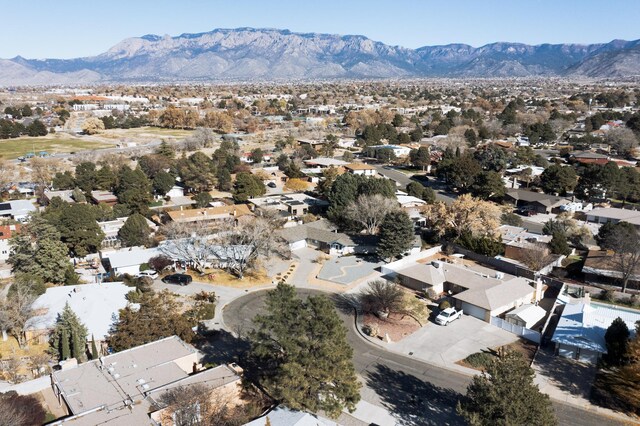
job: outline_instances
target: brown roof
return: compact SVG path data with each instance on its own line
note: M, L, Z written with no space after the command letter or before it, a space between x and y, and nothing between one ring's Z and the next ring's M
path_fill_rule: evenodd
M343 167L349 170L371 170L375 169L375 167L362 163L350 163L346 165Z
M217 207L213 207L178 211L172 211L167 213L171 220L175 222L191 222L203 220L220 220L228 218L244 216L253 214L247 205L243 204L239 204L237 205L229 205Z
M0 240L10 239L13 235L13 234L21 232L20 231L20 224L17 224L13 225L6 225L0 226Z

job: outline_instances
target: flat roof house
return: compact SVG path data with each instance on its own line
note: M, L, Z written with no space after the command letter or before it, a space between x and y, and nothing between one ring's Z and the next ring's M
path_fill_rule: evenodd
M0 217L9 217L20 222L26 222L28 218L31 213L37 211L36 206L29 200L12 200L12 201L0 203Z
M587 221L600 224L609 223L627 222L640 229L640 211L618 208L596 208L586 213Z
M115 205L118 201L117 196L110 191L96 190L91 191L91 200L94 204L98 204L103 203L111 206Z
M357 175L372 176L376 176L376 171L375 167L362 163L350 163L345 165L344 164L344 168L348 171L346 172Z
M60 404L65 404L70 415L52 424L91 425L147 425L172 424L171 414L160 402L162 394L172 388L197 384L205 386L211 393L221 392L240 405L241 377L241 370L232 365L223 365L202 371L199 362L200 355L196 349L174 336L139 346L78 365L51 373L51 387Z
M119 310L125 308L128 304L126 296L132 289L120 282L97 284L86 284L47 288L46 292L38 297L31 306L39 314L30 319L27 323L27 337L31 340L35 339L41 343L46 343L51 329L55 326L57 317L63 310L67 303L88 329L88 339L94 336L97 341L104 341L114 320L118 315Z
M112 271L117 274L125 274L134 275L140 272L140 266L145 263L147 263L151 258L163 254L156 248L151 248L147 249L138 247L132 247L130 248L122 249L115 251L106 251L102 252L102 260L108 262L106 269Z
M177 223L213 222L227 220L231 220L235 221L244 216L253 216L253 213L246 204L240 204L236 205L226 205L218 207L211 207L167 212L167 215L170 220Z

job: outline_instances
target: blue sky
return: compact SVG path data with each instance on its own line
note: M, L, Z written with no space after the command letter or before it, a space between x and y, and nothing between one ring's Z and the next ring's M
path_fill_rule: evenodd
M316 0L232 0L226 1L206 0L33 0L27 5L20 1L4 0L1 5L2 23L0 27L0 59L21 55L28 58L64 58L98 55L125 38L147 34L172 35L210 31L215 28L264 27L287 29L298 32L320 32L344 34L361 34L384 43L414 48L426 45L464 43L476 46L498 41L511 41L531 44L550 43L583 43L606 42L616 38L629 40L640 38L640 0L465 0L450 1L414 0Z

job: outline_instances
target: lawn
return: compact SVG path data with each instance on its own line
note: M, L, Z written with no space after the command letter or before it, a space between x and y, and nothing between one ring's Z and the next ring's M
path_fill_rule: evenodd
M193 132L192 130L170 129L155 127L139 127L141 128L121 129L110 129L100 134L100 136L110 138L119 138L146 139L156 137L160 137L185 138L191 135Z
M15 159L30 152L37 153L41 151L45 151L50 154L55 153L68 153L85 150L92 150L113 147L113 145L99 142L92 142L67 136L56 136L36 137L24 137L12 139L4 139L0 140L0 158L9 159Z

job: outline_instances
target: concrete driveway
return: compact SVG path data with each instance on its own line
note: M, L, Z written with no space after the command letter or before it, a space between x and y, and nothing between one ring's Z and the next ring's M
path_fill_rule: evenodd
M431 322L403 340L385 345L390 350L407 355L411 352L413 357L437 365L452 367L455 362L463 359L472 354L488 348L493 348L515 342L519 337L471 316L463 315L461 318L446 326L441 326Z

